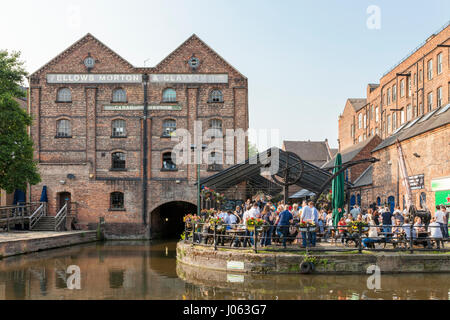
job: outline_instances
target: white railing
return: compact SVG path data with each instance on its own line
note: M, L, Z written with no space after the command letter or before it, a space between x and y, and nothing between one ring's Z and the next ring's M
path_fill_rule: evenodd
M58 228L63 221L65 221L67 214L68 203L66 202L65 204L60 210L55 217L55 231L59 230L58 229Z
M29 228L31 231L36 224L37 224L41 217L45 215L45 203L41 203L41 204L34 212L29 218Z

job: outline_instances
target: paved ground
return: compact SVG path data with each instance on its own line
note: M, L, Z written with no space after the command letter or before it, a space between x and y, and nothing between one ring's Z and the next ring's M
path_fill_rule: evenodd
M49 231L11 231L9 232L0 232L0 243L5 242L21 240L26 240L44 238L65 235L81 233L86 231L65 231L61 232Z

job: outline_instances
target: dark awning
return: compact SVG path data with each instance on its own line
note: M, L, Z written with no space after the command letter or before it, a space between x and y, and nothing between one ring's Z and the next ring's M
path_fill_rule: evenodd
M258 154L242 163L234 165L212 176L205 178L200 181L201 185L209 187L213 189L221 190L225 190L229 188L245 181L250 181L254 180L263 181L262 178L270 182L269 186L274 187L274 185L281 189L278 185L261 175L261 169L269 166L278 164L279 171L275 174L283 179L281 174L286 165L286 158L288 165L295 174L297 159L292 155L278 148L272 148ZM314 193L319 193L324 183L332 176L329 172L314 165L306 161L303 161L303 173L301 179L295 184ZM264 159L267 154L271 162L267 164L263 163L258 159ZM271 158L270 155L275 154L276 150L280 156ZM326 187L331 188L331 180ZM346 187L350 187L351 183L346 183Z

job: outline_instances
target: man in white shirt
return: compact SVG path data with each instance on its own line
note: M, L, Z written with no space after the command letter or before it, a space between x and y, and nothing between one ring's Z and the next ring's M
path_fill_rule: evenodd
M444 246L444 244L442 240L443 236L442 235L441 224L436 221L436 217L431 218L431 222L428 227L428 231L430 234L430 238L434 239L436 243L438 250L440 247L440 242L442 242L442 246ZM430 248L430 243L428 245Z
M259 211L258 205L255 201L252 206L248 211L244 212L243 218L243 222L246 229L246 224L247 220L251 218L255 218L255 220ZM250 239L250 242L252 246L253 244L253 232L248 232L250 231L246 230L246 235L248 237L244 239L244 245L242 246L246 247L247 245L248 239Z
M350 212L355 220L356 220L357 216L359 215L361 211L358 205L356 204Z
M447 217L444 206L440 206L439 209L436 210L435 217L436 222L440 225L441 230L443 238L447 238L448 236L448 228L447 223L448 225ZM447 229L446 227L447 225Z

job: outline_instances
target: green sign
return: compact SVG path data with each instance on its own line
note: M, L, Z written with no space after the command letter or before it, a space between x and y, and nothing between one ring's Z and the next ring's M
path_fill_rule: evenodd
M450 190L445 190L447 191L436 191L435 194L435 204L438 205L450 205Z

